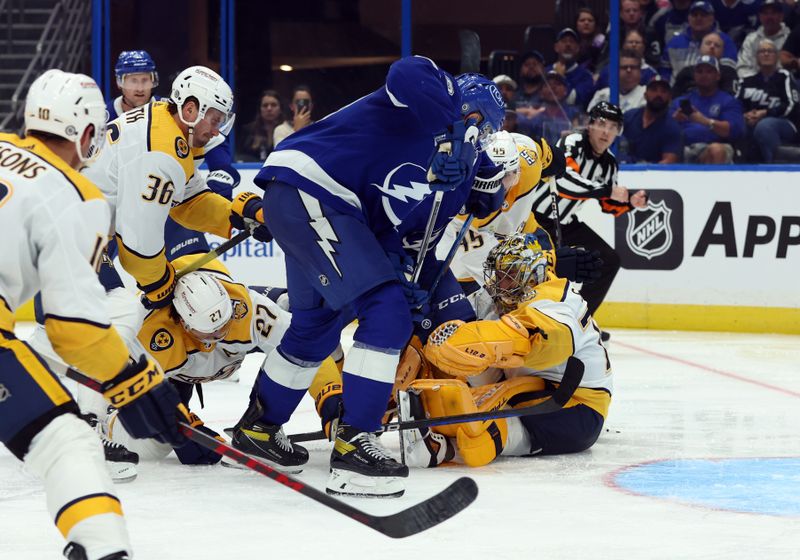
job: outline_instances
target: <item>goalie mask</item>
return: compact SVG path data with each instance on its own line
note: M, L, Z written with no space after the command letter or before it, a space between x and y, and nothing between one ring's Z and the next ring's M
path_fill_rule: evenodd
M230 330L233 313L233 307L229 295L221 283L212 275L205 272L195 271L187 274L178 280L174 291L173 306L179 316L184 329L196 339L206 344L212 344L224 339Z
M533 297L536 286L546 280L548 260L537 238L532 234L520 234L509 235L490 251L484 264L485 289L501 313L507 313L517 308L519 304Z

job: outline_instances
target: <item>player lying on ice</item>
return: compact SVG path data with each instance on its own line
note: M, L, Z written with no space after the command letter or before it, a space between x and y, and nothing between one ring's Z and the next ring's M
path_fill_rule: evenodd
M177 281L171 306L149 312L138 334L139 341L164 370L166 376L177 389L184 404L188 405L195 388L202 400L200 384L227 378L237 371L248 354L254 352L268 354L277 346L289 325L291 314L266 295L268 288L248 287L234 281L225 266L217 259L188 274ZM134 440L116 420L116 412L112 411L103 427L108 438L136 453L141 459L159 460L167 456L173 449L182 464L197 465L216 464L221 456L191 441L175 448L154 440ZM218 438L218 433L205 426L198 416L192 412L192 426ZM188 255L175 260L172 264L179 270L192 262L198 255ZM323 361L321 368L338 372L331 358ZM284 468L285 472L301 472L300 468L294 470Z
M439 326L429 337L424 353L432 369L454 377L450 379L416 379L399 396L401 420L495 410L499 406L523 407L533 405L557 388L564 374L568 358L574 356L585 365L584 375L579 387L564 408L550 414L475 422L404 432L402 448L407 465L422 467L433 467L457 457L467 465L480 466L490 463L499 455L520 456L570 453L582 451L592 446L599 436L611 401L612 373L607 353L599 338L599 330L587 310L587 304L567 280L556 276L536 238L528 234L513 234L492 249L484 266L485 285L482 297L491 299L494 308L475 322L452 321Z

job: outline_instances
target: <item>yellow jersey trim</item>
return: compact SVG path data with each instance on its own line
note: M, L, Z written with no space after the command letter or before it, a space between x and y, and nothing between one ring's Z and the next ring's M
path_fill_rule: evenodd
M109 494L94 494L82 497L67 504L56 514L55 521L55 525L64 537L68 539L68 535L75 525L93 516L111 513L122 516L123 514L119 499Z

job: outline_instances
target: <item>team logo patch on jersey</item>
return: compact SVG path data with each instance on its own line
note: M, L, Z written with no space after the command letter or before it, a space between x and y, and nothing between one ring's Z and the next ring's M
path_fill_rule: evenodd
M244 301L240 300L232 300L233 312L233 316L234 320L239 320L245 317L248 313L249 309L247 305Z
M163 328L156 330L150 342L150 349L153 351L160 351L168 349L173 345L174 341L173 337L170 332Z
M186 158L189 154L189 147L187 141L180 137L175 138L175 148L177 156L182 159Z
M12 192L12 188L10 184L5 184L7 183L0 182L0 207L9 199Z

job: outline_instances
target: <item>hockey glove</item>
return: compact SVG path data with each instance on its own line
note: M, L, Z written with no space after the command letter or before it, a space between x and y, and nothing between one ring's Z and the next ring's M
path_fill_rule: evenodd
M566 170L566 160L564 151L556 145L549 145L543 138L539 139L544 151L544 146L546 146L550 153L549 161L544 160L541 174L542 180L551 177L559 178L563 176Z
M242 230L249 228L251 224L257 223L261 224L253 230L253 236L257 241L268 242L274 238L264 222L262 198L255 194L250 192L242 192L233 199L231 207L231 212L230 221L233 227L237 229Z
M498 320L482 320L465 323L459 320L448 321L439 326L429 337L425 350L425 357L434 365L444 372L459 377L465 377L477 374L492 366L504 368L521 367L524 362L524 357L532 350L527 329L509 315L505 315Z
M190 440L180 446L174 447L174 450L181 463L185 465L212 465L217 463L222 459L220 455ZM202 420L195 414L191 412L189 414L191 426L201 432L217 439L223 442L225 441L217 432L205 426Z
M176 282L176 278L174 266L167 260L164 275L158 281L148 285L143 286L137 283L137 287L142 290L143 294L141 300L145 308L149 310L162 308L167 306L171 303Z
M593 282L601 277L601 273L600 269L603 263L599 251L588 251L582 248L565 247L561 247L556 250L556 260L555 269L556 275L574 282L589 283Z
M128 432L135 438L154 438L161 442L176 446L182 445L187 441L180 431L178 421L190 422L188 410L181 402L178 392L171 384L165 381L163 372L158 364L143 355L137 362L130 362L118 375L101 386L101 390L108 401L119 410L118 417Z
M414 262L412 258L405 253L401 254L392 252L386 253L395 270L405 297L412 311L425 307L428 299L428 292L424 290L416 283L411 280L414 270ZM421 312L425 315L425 310Z
M502 207L506 195L502 183L505 172L503 166L490 163L480 167L477 173L470 193L465 203L465 209L467 213L472 214L479 219L485 218Z
M209 173L206 182L207 186L214 192L230 200L233 198L233 188L237 185L239 181L238 177L234 177L231 173L223 169L219 169Z
M475 143L478 137L478 129L471 120L467 125L460 118L447 131L436 138L436 151L433 155L429 166L428 179L431 191L441 191L448 192L454 190L468 178L472 171L476 158L476 150Z

